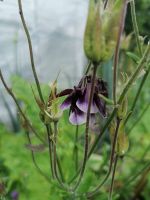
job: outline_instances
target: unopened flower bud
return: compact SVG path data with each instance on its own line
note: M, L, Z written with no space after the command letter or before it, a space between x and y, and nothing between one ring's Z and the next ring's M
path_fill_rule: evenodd
M126 117L128 109L128 102L127 97L125 97L122 102L121 105L119 105L117 114L120 119L124 119Z
M94 1L96 0L90 0L89 3L89 8L87 21L84 38L84 50L86 55L90 60L94 62L99 63L101 59L101 53L103 40L102 29L102 23L100 15L100 0Z
M111 0L110 2L106 9L104 13L103 19L104 19L103 27L104 27L103 29L105 37L105 41L106 45L104 56L104 60L109 60L113 55L116 46L119 30L120 24L120 20L123 10L124 6L124 1L122 0L117 0L113 5ZM122 23L124 23L123 21Z
M120 126L118 133L117 141L116 152L119 156L124 156L127 151L128 151L129 145L129 141L127 135L125 133L125 128L123 122Z

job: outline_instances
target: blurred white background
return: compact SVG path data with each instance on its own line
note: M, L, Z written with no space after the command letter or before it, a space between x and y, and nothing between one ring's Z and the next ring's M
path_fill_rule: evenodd
M88 0L59 0L55 1L31 0L23 0L23 8L26 21L31 35L33 46L35 60L37 71L39 76L40 82L48 83L55 79L60 70L59 83L60 87L64 88L68 86L72 86L77 83L81 76L85 61L83 49L83 37L86 19L88 4ZM0 3L0 66L7 80L9 80L10 76L16 73L18 73L25 78L29 80L33 79L29 57L29 55L26 37L23 29L18 11L18 7L17 0L5 0ZM0 102L0 108L1 112L0 116L3 115L3 120L5 117L5 111L4 113L2 102ZM0 84L0 89L2 89L2 85Z

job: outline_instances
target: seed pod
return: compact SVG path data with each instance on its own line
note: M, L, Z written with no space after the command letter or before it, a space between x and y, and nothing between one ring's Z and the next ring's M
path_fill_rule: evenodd
M107 60L111 58L113 54L115 49L118 36L120 23L120 19L125 5L124 4L124 0L118 0L114 3L113 4L111 0L107 7L104 13L104 25L103 23L104 29L103 27L105 38L106 48L105 50L104 59ZM124 23L123 21L122 23Z
M99 63L101 59L101 51L103 46L102 44L104 40L103 38L102 31L102 25L100 13L100 0L94 1L96 0L90 0L89 4L89 8L87 21L84 38L84 50L86 55L90 60L94 62Z
M127 135L126 136L125 131L124 124L122 123L119 129L117 141L117 144L116 151L119 156L124 156L127 151L128 151L129 145L129 141Z
M117 114L120 119L124 119L126 117L128 109L128 102L127 97L125 97L122 102L121 105L120 104L118 109Z

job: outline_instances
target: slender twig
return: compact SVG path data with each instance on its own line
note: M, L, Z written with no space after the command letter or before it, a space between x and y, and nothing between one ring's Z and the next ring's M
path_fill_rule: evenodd
M126 181L124 181L124 186L125 184L126 188L130 187L131 183L137 179L145 170L150 168L150 161L148 162L147 162L143 168L136 173L133 174L135 175L128 177Z
M65 178L63 172L60 160L57 154L57 164L59 172L62 182L65 182Z
M93 98L94 92L95 82L97 69L98 65L96 64L94 64L93 72L92 81L90 92L89 102L88 103L88 107L86 121L85 136L85 142L84 153L84 157L82 166L79 178L77 182L74 187L73 191L75 191L78 187L79 186L82 179L84 173L87 160L88 156L89 140L89 128L90 112L91 106Z
M68 191L68 190L63 183L58 174L57 169L57 154L56 150L57 142L57 132L58 134L57 126L57 122L54 122L54 137L53 152L54 162L53 163L54 167L53 165L54 170L54 174L56 179L62 188L63 189L67 191Z
M104 5L104 9L106 9L107 5L109 1L110 0L105 0Z
M25 121L28 126L31 130L42 143L46 143L45 142L38 134L35 130L26 116L22 110L13 92L12 91L7 85L2 74L1 69L0 71L0 77L3 84L8 93L13 99L17 107L19 112Z
M124 3L121 14L119 27L117 41L115 50L113 68L113 97L114 103L116 106L117 100L116 92L117 84L117 74L118 70L119 54L120 50L121 38L124 27L126 13L127 7L127 0L124 0Z
M42 93L40 85L37 74L36 70L35 65L34 59L33 52L32 44L30 34L28 30L28 28L26 24L23 12L22 5L22 1L20 0L18 0L19 12L22 22L24 29L24 30L26 34L27 39L29 48L30 57L32 70L36 84L39 95L40 98L43 103L44 103L44 99Z
M52 134L51 126L47 125L46 126L46 127L48 139L49 153L50 165L52 177L54 180L54 176L53 161L52 155L53 149L51 140Z
M118 104L120 104L124 98L130 88L136 79L139 74L146 64L147 58L149 56L150 50L150 43L148 43L148 45L144 53L142 58L139 63L135 71L131 77L128 81L123 90L121 95L120 96L119 101L118 99Z
M93 62L89 61L86 68L85 75L87 75L91 67L92 63Z
M139 31L137 23L136 15L135 8L135 1L133 0L130 1L131 10L131 14L133 26L136 39L137 47L138 45L139 55L142 56L142 50L139 37Z
M130 133L133 129L139 122L142 118L146 112L147 110L148 112L148 109L150 106L149 102L145 107L141 113L139 117L137 117L135 123L134 122L128 131L128 136Z
M77 124L76 129L75 136L75 140L73 154L75 162L75 169L77 173L78 167L78 143L77 145L78 141L78 135L79 127Z
M113 189L114 183L115 174L118 161L118 156L116 156L114 163L113 171L112 176L111 184L109 193L109 197L108 200L112 200Z
M91 197L98 193L100 188L102 187L109 177L111 173L113 165L115 152L116 145L117 141L118 133L120 125L121 120L119 119L117 119L117 122L115 131L113 140L111 153L110 160L109 168L107 173L105 177L101 183L92 191L87 193L87 196L90 197Z
M7 110L12 124L14 132L15 132L19 131L20 127L20 126L17 119L16 120L17 117L17 113L16 116L14 116L12 110L10 109L11 105L9 105L6 99L5 98L5 97L1 91L0 90L0 94L2 99L4 103L4 105Z
M34 155L34 151L32 150L31 149L31 154L32 160L38 172L49 182L51 182L49 177L41 170L37 163ZM32 144L31 142L30 135L30 134L27 130L26 133L30 146Z
M136 105L141 93L143 87L145 83L150 72L150 63L147 70L144 71L146 71L144 75L144 77L143 77L137 92L132 105L130 110L130 114L125 121L125 125L127 123L130 117L133 113L135 109Z
M148 176L150 172L150 166L141 174L141 178L140 179L135 186L134 196L133 196L132 200L136 200L139 195L141 194L147 183Z

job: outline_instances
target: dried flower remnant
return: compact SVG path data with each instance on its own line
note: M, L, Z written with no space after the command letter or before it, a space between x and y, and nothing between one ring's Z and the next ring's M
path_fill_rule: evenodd
M63 96L68 95L67 97L61 105L60 108L63 110L69 109L70 108L69 116L69 120L72 124L76 125L80 125L85 123L87 114L89 99L91 84L92 77L89 74L88 76L84 76L79 83L78 86L75 86L74 89L67 89L58 94L60 95L58 96ZM107 88L106 86L106 82L98 78L96 78L95 83L94 94L92 102L90 112L90 117L92 122L94 118L95 120L95 114L99 112L103 117L106 117L106 107L105 102L101 97L100 99L99 94L101 94L106 97L108 96Z

